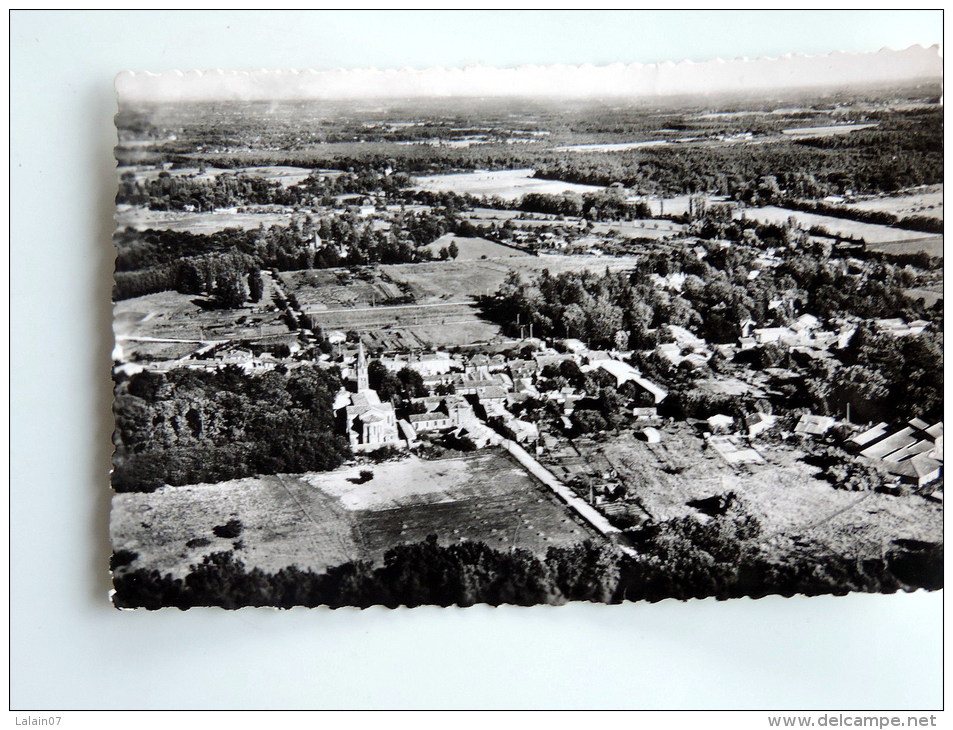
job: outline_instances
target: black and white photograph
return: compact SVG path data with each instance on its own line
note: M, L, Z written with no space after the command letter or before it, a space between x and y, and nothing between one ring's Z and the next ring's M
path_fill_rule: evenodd
M113 601L118 608L292 606L521 605L940 589L942 585L942 62L936 46L897 51L675 64L406 71L123 74L119 75L114 311Z
M336 9L16 9L9 11L9 724L129 729L159 711L184 730L246 721L282 727L312 712L409 712L418 730L485 724L526 724L525 711L558 728L559 712L636 711L635 724L652 728L943 727L944 652L944 9L679 8L380 9L346 5Z

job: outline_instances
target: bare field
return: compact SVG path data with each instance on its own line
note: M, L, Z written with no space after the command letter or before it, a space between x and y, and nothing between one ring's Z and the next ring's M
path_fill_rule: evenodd
M863 239L869 244L892 243L904 241L922 241L924 246L931 238L942 242L942 235L932 235L886 226L861 222L781 208L774 206L744 209L743 213L748 218L774 224L783 223L793 217L802 228L808 229L814 226L820 226L833 233L846 237L852 236Z
M553 152L610 152L653 147L670 146L675 143L665 140L649 140L645 141L614 143L596 143L572 145L552 148Z
M880 557L885 546L898 539L942 542L942 507L917 496L898 497L874 492L855 492L835 489L830 483L816 476L818 469L803 462L803 452L793 448L755 445L767 463L748 465L737 470L730 467L686 425L665 430L661 444L649 445L629 435L613 438L602 449L655 520L661 520L700 515L688 502L733 491L741 498L749 510L760 522L764 531L760 540L767 549L806 539L819 541L837 553L862 557ZM596 468L603 468L600 455L595 454L591 460Z
M624 237L633 238L646 238L657 240L673 236L681 235L685 229L685 225L666 220L645 219L645 220L622 221L607 223L598 223L593 226L593 233L602 234L612 231Z
M943 220L943 185L936 185L922 191L867 199L850 203L844 206L852 209L870 211L884 211L901 217L916 216L922 216L934 218L939 220Z
M289 566L323 572L327 567L352 560L380 561L385 551L400 544L418 542L435 533L442 545L478 539L499 550L525 549L541 556L552 546L569 546L595 536L563 504L506 456L495 450L453 459L426 461L413 457L372 466L373 480L358 484L358 466L332 472L258 477L211 484L162 488L151 494L130 493L114 495L110 532L115 550L132 550L140 556L131 566L181 576L211 552L231 551L249 567L272 571ZM244 526L238 539L216 538L213 527L237 518ZM187 541L204 538L210 544L187 547Z
M693 196L689 195L682 195L666 198L660 198L656 196L634 196L627 199L631 202L645 202L649 207L653 216L670 215L684 215L688 213L691 200ZM709 199L713 203L723 202L726 198L716 196ZM665 222L671 224L670 220Z
M120 301L114 304L114 332L127 358L138 356L142 359L176 359L196 349L201 343L229 339L252 339L290 332L278 312L273 309L267 287L265 295L260 303L233 310L204 309L198 302L204 301L200 297L168 291Z
M533 178L534 170L530 168L512 170L482 171L421 177L415 179L416 184L413 189L440 192L449 192L479 196L497 196L507 200L515 200L529 193L539 193L559 195L565 192L585 193L601 191L605 188L596 186Z

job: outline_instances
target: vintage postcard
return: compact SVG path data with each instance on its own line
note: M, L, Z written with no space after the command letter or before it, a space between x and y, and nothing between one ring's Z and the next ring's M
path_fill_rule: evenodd
M943 424L942 419L943 108L938 48L875 53L625 66L403 71L124 73L119 76L114 311L113 603L118 607L518 605L937 589L942 587Z

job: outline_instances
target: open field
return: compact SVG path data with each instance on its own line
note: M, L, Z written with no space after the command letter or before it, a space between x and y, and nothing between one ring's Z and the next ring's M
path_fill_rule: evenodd
M790 128L782 130L782 134L798 138L835 136L848 134L852 132L864 129L873 128L880 126L876 123L868 124L839 124L820 126Z
M346 275L342 269L309 270L281 273L281 281L287 293L294 293L302 310L313 323L327 332L335 330L360 332L368 347L393 347L397 349L414 349L418 347L464 345L473 342L488 342L500 336L499 326L484 319L475 301L478 297L495 292L512 269L519 271L528 282L546 268L553 274L569 271L629 270L636 265L639 257L557 256L517 256L504 259L436 262L379 266L368 280ZM391 294L406 292L413 300L413 304L381 305L385 291Z
M943 185L935 185L917 192L872 198L849 203L845 207L858 210L873 211L884 211L901 217L914 216L923 216L943 220Z
M480 310L473 302L464 301L424 305L406 305L318 311L307 313L311 323L320 327L326 332L337 330L346 332L357 331L368 346L401 349L448 346L488 341L498 337L501 331L499 326L482 318Z
M455 242L458 249L458 253L455 260L460 261L487 258L503 258L517 256L526 256L525 252L513 247L494 242L484 238L474 237L462 237L448 232L431 243L423 247L435 256L439 255L440 250L450 246L451 242Z
M553 275L567 271L586 270L601 273L608 269L613 271L633 269L641 259L633 256L618 257L541 255L517 257L494 261L453 262L389 265L380 267L392 280L408 285L418 301L458 301L464 297L491 294L497 290L510 270L516 270L527 280L534 278L545 268Z
M240 309L228 310L206 309L201 306L202 299L195 296L168 291L120 301L114 304L114 332L126 359L177 359L199 348L202 343L230 339L250 339L290 333L279 312L274 310L270 300L270 294L267 287L262 301L255 305L249 304Z
M627 199L631 202L645 202L649 207L653 216L672 215L684 215L688 213L689 209L690 201L693 196L687 195L682 195L661 199L657 196L634 196ZM717 203L728 199L723 196L709 196L709 202Z
M597 223L593 225L592 232L598 234L602 234L612 231L625 238L645 238L657 240L675 235L680 235L685 229L685 225L666 220L659 220L648 219L644 220L622 221L607 223Z
M926 306L931 307L939 300L943 300L943 289L942 285L930 286L932 287L914 288L904 290L905 295L913 299L923 299Z
M530 168L512 170L482 171L421 177L417 177L414 189L438 192L449 192L479 196L498 196L506 200L515 200L529 193L540 193L558 195L566 192L584 193L602 191L602 187L533 178L534 170Z
M163 173L173 177L190 177L200 181L207 182L222 174L242 175L280 182L285 188L299 183L312 174L313 170L309 168L284 166L264 166L237 168L225 168L205 167L204 170L198 167L171 168L167 169L153 168L142 168L135 166L124 166L116 169L120 176L130 173L139 181L148 181L156 179ZM319 171L328 176L343 174L338 171Z
M758 450L766 462L733 470L686 425L666 429L661 444L648 445L628 434L614 438L602 446L602 451L620 472L628 487L657 521L700 514L686 503L733 491L760 522L764 531L760 541L766 549L788 549L792 541L817 540L839 554L866 558L880 557L885 547L899 539L942 542L942 506L917 496L898 497L874 492L856 492L834 489L830 483L816 476L817 468L803 462L803 452L793 448L758 445ZM587 452L580 446L596 469L607 468L600 451ZM643 514L634 504L633 515Z
M426 461L413 457L372 466L373 480L359 484L357 466L331 472L257 477L212 484L162 488L151 494L127 493L114 495L110 529L114 550L132 550L140 555L132 567L152 569L180 576L207 554L230 550L249 567L272 571L291 565L317 571L351 560L380 561L385 551L396 545L421 541L433 533L443 545L478 539L497 549L527 549L541 556L551 546L568 546L597 536L547 490L501 452L495 450L453 459ZM212 529L233 519L241 521L243 528L239 538L216 538ZM187 547L186 542L204 537L210 544Z
M793 216L802 228L808 229L814 226L820 226L833 233L846 237L852 236L863 239L868 243L889 243L919 240L925 242L932 238L943 240L940 234L932 235L881 225L860 222L828 216L791 210L774 206L743 209L745 217L767 223L783 223Z
M650 140L646 141L615 143L598 143L573 145L551 148L555 152L603 152L622 151L634 149L665 146L669 146L674 143L666 140Z
M894 254L909 254L922 252L935 257L943 257L943 235L926 235L921 238L894 242L868 243L867 248L872 251Z
M245 230L256 229L260 227L287 226L291 221L291 213L241 213L225 210L206 212L156 211L140 206L116 205L115 221L117 229L132 228L136 230L163 229L188 232L196 234L210 234L229 228L239 228Z
M366 277L352 275L344 269L313 269L281 272L279 276L283 288L288 295L294 294L303 312L310 312L327 310L369 307L382 304L403 294L400 288L386 278L382 277L379 270L368 270Z

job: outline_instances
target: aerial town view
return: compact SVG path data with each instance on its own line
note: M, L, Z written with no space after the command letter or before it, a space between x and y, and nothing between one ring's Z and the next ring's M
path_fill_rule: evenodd
M711 96L555 100L503 98L119 102L114 313L113 601L118 608L521 604L907 591L942 588L943 423L942 414L943 110L939 76L899 84Z

